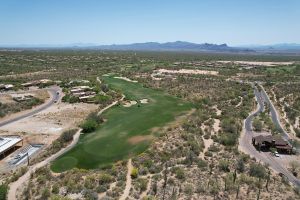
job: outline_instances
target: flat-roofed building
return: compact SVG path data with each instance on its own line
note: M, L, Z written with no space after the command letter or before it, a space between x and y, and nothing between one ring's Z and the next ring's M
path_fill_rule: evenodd
M0 136L0 157L2 158L7 156L11 150L17 149L16 148L21 142L21 147L23 144L23 139L21 137L15 136Z

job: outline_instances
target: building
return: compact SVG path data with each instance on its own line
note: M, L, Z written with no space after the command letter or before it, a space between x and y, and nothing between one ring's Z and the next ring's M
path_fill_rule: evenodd
M5 157L11 153L11 151L13 151L21 144L22 147L23 143L23 139L21 137L15 136L5 136L1 137L0 138L0 158L4 158Z
M252 143L257 149L261 150L265 150L267 151L271 149L269 148L273 148L277 149L278 152L291 154L293 149L293 147L286 141L281 137L276 137L272 135L268 135L264 136L265 135L260 135L252 138Z
M37 86L43 84L48 84L53 83L53 81L49 79L40 79L42 80L37 80L29 82L27 82L20 85L24 87L28 87Z
M30 100L34 97L31 95L22 95L14 97L13 96L13 100L17 102L21 102Z
M4 84L4 89L7 90L12 90L14 87L14 85L10 84L6 84L5 86Z

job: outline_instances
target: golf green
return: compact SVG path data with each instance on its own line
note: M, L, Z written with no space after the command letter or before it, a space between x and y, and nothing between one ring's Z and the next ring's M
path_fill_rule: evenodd
M75 147L54 161L51 165L51 169L55 172L61 172L75 167L87 169L92 169L104 167L116 161L128 158L130 156L143 152L149 146L152 137L155 137L154 127L162 127L169 122L174 121L175 117L191 109L193 105L171 95L169 95L163 91L143 87L142 84L130 82L110 77L102 77L106 83L112 88L123 92L127 99L133 100L138 102L143 99L147 99L149 103L138 103L129 107L125 107L122 105L117 105L105 111L102 115L107 121L101 125L99 129L92 133L82 135Z

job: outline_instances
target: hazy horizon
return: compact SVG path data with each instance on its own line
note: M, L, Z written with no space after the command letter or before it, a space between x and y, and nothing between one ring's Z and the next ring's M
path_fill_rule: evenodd
M85 1L81 0L76 1L66 0L62 1L54 0L39 1L35 0L20 1L16 0L3 0L0 5L0 46L35 45L67 45L77 43L87 43L100 45L141 43L146 42L159 42L186 41L194 43L209 43L220 44L225 43L231 46L258 45L266 45L286 43L300 43L300 26L296 26L300 17L300 1L294 0L287 1L271 0L262 1L256 0L241 1L235 0L222 1L214 0L210 1L196 0L185 1L175 0L166 0L162 2L157 0L149 2L135 0L119 1L121 0L103 1L89 0Z

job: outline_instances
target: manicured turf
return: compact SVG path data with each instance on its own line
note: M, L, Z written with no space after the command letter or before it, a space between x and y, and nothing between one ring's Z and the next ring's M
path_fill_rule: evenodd
M192 105L177 98L169 95L162 91L145 88L140 83L134 83L110 77L104 77L105 82L109 84L113 88L122 91L126 97L132 100L140 100L145 98L149 100L149 104L134 105L130 107L124 107L123 105L115 106L102 114L107 121L95 132L81 136L78 143L75 147L52 163L51 168L54 172L61 172L75 167L79 168L90 169L105 167L113 162L127 158L131 155L137 154L142 152L148 147L150 142L149 140L139 141L135 144L127 140L134 136L156 135L153 131L153 127L162 127L167 123L173 121L175 117L191 109Z

